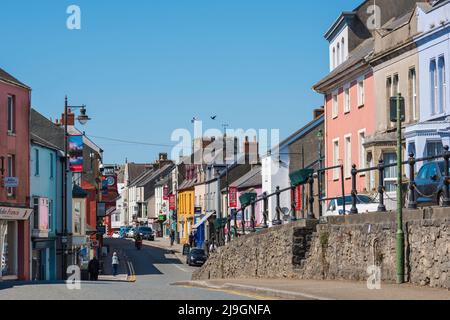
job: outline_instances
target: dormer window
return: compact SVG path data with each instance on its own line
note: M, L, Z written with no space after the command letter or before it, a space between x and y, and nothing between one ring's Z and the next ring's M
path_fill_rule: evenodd
M340 65L341 61L340 60L340 55L341 57L340 50L341 50L340 47L340 43L338 43L337 46L337 62L336 67Z
M341 62L344 62L345 60L345 40L346 39L342 38L341 43Z

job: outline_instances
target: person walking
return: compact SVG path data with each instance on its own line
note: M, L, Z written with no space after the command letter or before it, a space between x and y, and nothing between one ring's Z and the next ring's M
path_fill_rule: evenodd
M192 249L194 245L194 235L192 231L189 236L189 244Z
M175 233L174 229L171 229L170 234L171 247L172 245L173 247L175 240Z
M99 262L95 256L94 257L92 260L91 259L88 265L88 270L90 278L90 281L98 281L99 270L100 268Z
M118 272L119 262L119 258L116 252L114 252L112 259L113 277L117 276Z

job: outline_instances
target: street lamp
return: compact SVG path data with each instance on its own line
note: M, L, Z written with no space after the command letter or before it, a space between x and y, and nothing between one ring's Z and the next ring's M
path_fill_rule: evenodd
M68 216L68 201L67 197L68 189L68 180L67 175L69 172L68 159L69 161L68 152L68 142L69 138L68 127L68 117L69 109L80 109L80 114L77 119L81 125L85 125L91 119L87 116L86 111L86 105L78 106L68 106L68 98L66 95L65 99L64 116L64 152L65 160L64 158L63 191L63 215L62 219L63 225L63 230L61 238L62 250L62 277L65 281L67 274L66 275L67 265L67 254L68 234L69 236L67 220Z
M404 283L405 278L404 271L404 242L403 219L402 178L402 135L401 131L402 121L405 121L405 100L400 93L396 96L390 98L390 114L391 122L395 122L397 127L397 222L396 245L397 269L397 283L400 284Z

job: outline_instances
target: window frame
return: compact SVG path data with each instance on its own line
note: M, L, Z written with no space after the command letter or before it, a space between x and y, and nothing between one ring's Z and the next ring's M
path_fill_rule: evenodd
M344 135L344 178L347 179L351 178L352 164L352 136L351 134L348 134Z
M351 92L350 92L351 87L352 86L348 85L343 88L344 100L344 114L347 114L351 112Z
M7 99L7 133L10 135L14 135L16 131L16 115L15 100L16 100L14 95L8 94Z
M333 157L333 166L337 166L340 165L340 139L338 138L332 140L332 144L333 148L332 147ZM340 178L340 172L339 168L335 168L333 171L333 179L334 181L338 181Z
M339 90L336 90L338 91L334 91L331 95L332 105L332 118L334 119L338 118L339 114Z
M11 154L8 154L7 157L7 177L13 178L11 177L16 177L16 159L15 155ZM15 198L16 194L16 188L7 188L7 197L10 198Z
M364 93L365 87L365 80L363 76L362 78L358 79L357 82L357 96L358 108L360 108L364 106L365 104L365 91Z

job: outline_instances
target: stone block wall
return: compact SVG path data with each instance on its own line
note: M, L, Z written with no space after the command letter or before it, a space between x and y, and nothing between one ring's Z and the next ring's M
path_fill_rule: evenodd
M366 281L369 276L367 268L374 265L381 268L381 279L386 282L396 282L396 213L373 213L353 216L339 217L330 217L326 223L317 224L303 221L266 230L261 233L240 238L212 256L206 265L194 274L193 279L250 278L281 278L331 280L345 280ZM404 211L405 248L405 268L406 280L415 285L450 289L450 209L439 208Z

